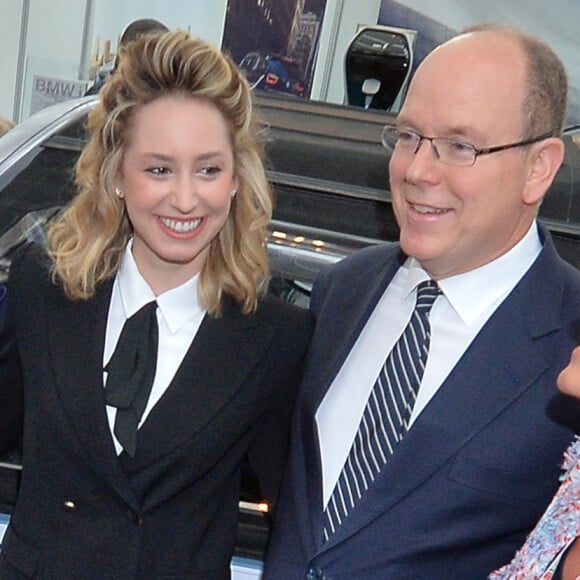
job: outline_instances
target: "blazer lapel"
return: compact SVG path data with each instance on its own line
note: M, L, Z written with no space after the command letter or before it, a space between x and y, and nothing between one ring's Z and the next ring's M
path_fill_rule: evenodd
M206 427L235 394L270 344L273 336L273 328L256 315L244 316L230 299L225 299L223 315L219 318L205 317L183 361L169 387L156 405L139 431L138 451L132 463L132 469L149 464L184 443Z
M49 346L55 370L57 391L60 395L60 401L72 427L78 438L79 445L87 455L87 462L131 505L136 508L138 503L118 460L107 419L103 388L102 361L109 304L112 287L112 280L98 286L94 299L71 301L64 297L60 288L55 288L47 300L47 316L50 324L49 333Z

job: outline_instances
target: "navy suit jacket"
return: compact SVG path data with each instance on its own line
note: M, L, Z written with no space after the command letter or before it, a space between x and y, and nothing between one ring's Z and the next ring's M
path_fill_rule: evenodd
M12 264L5 321L0 338L0 452L10 446L23 432L23 470L17 503L5 536L0 559L0 578L87 579L170 579L222 580L230 577L229 565L236 539L241 459L248 453L268 499L275 500L277 479L282 472L290 414L311 329L311 314L273 297L263 298L256 313L244 316L234 301L225 298L220 319L206 316L175 377L139 431L136 457L116 456L105 410L102 361L112 280L100 285L93 299L73 301L65 297L61 287L50 282L41 253L31 250Z
M381 245L365 249L342 261L319 279L313 292L312 309L318 320L296 409L287 474L266 565L265 580L325 579L330 580L430 579L484 579L490 571L509 561L541 515L558 486L562 453L572 438L572 432L550 420L547 409L552 398L557 397L556 378L577 342L574 329L580 318L580 273L558 257L548 232L541 230L543 249L534 264L492 316L413 425L393 456L362 500L327 544L323 544L321 465L314 413L381 295L405 258L398 245Z

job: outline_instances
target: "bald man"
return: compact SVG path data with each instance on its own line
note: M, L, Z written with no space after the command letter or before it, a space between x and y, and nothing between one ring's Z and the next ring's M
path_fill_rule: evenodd
M395 125L386 125L381 138L390 151L390 189L400 232L400 243L363 249L323 273L315 283L310 306L318 322L295 415L289 465L265 569L265 580L482 579L513 556L548 504L558 486L562 453L574 435L548 417L547 404L557 395L556 380L574 345L572 328L580 313L580 274L557 255L549 233L537 221L537 211L562 162L565 150L560 137L566 110L567 78L562 62L545 43L518 30L489 25L469 29L435 49L418 67ZM428 307L423 288L431 288Z

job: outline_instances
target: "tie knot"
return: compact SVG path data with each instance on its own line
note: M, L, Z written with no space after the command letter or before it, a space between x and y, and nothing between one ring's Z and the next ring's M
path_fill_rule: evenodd
M416 308L426 309L430 309L437 297L441 294L441 290L438 284L433 280L428 280L420 283L417 287L417 291Z
M154 312L155 314L158 306L156 300L152 301L147 303L143 306L135 313L127 320L129 320L140 317L151 317Z

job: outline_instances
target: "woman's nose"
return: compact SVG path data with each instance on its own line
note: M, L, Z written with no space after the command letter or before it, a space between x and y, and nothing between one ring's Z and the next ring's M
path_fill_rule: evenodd
M186 214L191 212L195 208L197 201L197 185L195 179L188 177L184 177L177 180L175 183L174 189L172 193L172 203L175 208L182 213Z

